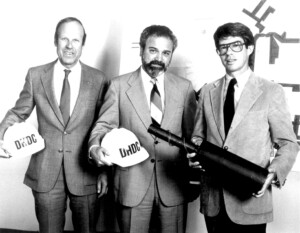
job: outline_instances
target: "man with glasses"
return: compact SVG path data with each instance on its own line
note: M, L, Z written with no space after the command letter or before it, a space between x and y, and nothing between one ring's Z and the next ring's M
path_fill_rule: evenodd
M234 187L236 182L232 179L232 185L230 189L221 182L220 177L216 174L220 171L215 171L216 175L204 170L201 176L200 210L205 216L206 225L209 233L223 232L238 233L252 232L259 233L266 233L266 223L273 221L273 215L271 183L280 188L282 187L299 151L295 135L292 128L291 119L283 89L280 85L262 78L253 73L250 67L254 50L254 38L249 28L240 23L228 23L219 27L214 34L214 38L217 52L226 71L225 76L203 87L200 92L194 131L192 137L193 143L200 145L202 141L206 140L247 160L267 169L269 173L264 184L258 192L246 196L242 195L245 191L240 187ZM201 163L192 161L195 154L189 154L190 166L201 168ZM273 161L269 159L274 154Z

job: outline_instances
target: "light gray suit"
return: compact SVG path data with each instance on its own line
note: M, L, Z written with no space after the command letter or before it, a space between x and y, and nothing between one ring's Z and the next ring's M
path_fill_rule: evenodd
M261 78L252 73L242 92L228 135L225 138L223 114L223 90L225 81L224 77L212 83L206 85L201 89L196 117L195 129L193 133L193 137L201 137L212 143L244 158L256 164L265 168L274 168L277 175L280 187L284 184L286 178L294 162L299 148L296 139L292 126L290 113L289 113L283 89L280 85ZM252 197L245 199L241 199L238 194L221 187L219 180L206 173L201 177L202 181L200 198L201 200L201 212L207 216L215 216L219 213L221 196L223 195L226 210L228 215L233 222L240 224L259 224L272 221L273 217L272 196L271 188L267 190L263 196L259 198ZM273 151L273 145L278 149L275 157L270 165L270 157Z
M47 192L52 189L58 177L62 163L64 164L65 174L68 187L71 193L75 195L84 195L96 193L97 170L88 163L88 156L87 143L89 132L101 105L104 85L104 74L100 71L81 63L82 71L80 89L77 101L67 126L65 127L61 112L54 94L53 85L53 73L55 61L48 64L29 69L24 86L19 98L16 103L14 108L8 111L0 126L0 138L2 138L7 128L15 122L21 122L27 119L35 107L37 112L38 128L39 133L45 140L45 149L32 156L28 169L26 173L24 183L37 192Z
M113 79L109 87L96 124L92 131L90 139L89 145L100 145L101 140L105 134L113 128L123 127L133 132L140 141L141 145L146 149L150 156L147 160L137 165L125 168L117 166L115 170L114 179L114 188L115 198L117 202L123 205L131 207L138 205L142 200L145 195L150 184L151 178L154 171L154 166L156 163L156 175L158 188L162 202L167 206L172 206L181 204L186 201L186 192L187 178L186 173L187 165L186 153L182 153L178 148L156 138L146 131L152 122L139 69L134 72ZM193 128L194 113L196 104L194 91L191 83L187 80L174 75L170 73L165 73L165 107L161 127L177 135L190 139Z
M131 217L131 210L138 206L142 203L143 199L152 194L154 181L156 181L156 186L160 201L156 204L174 210L181 208L176 213L172 212L173 217L162 214L159 219L167 219L172 222L171 226L180 229L185 227L186 208L188 191L188 163L185 151L180 151L177 147L169 145L168 143L156 138L147 132L149 127L152 122L149 108L140 72L140 68L134 72L113 79L109 87L96 124L92 131L90 139L89 146L95 145L99 146L104 135L112 129L122 127L132 131L149 154L149 158L139 164L125 168L114 166L114 182L113 186L115 201L122 210L117 214L122 215L119 220L122 231L129 232L127 225L134 232L145 232L139 228L133 226L149 227L146 223L149 218L144 215L139 215L132 218L127 216L128 210ZM161 127L189 140L193 129L194 118L196 106L195 94L191 82L167 72L164 79L165 93L165 106L162 120ZM132 226L139 229L135 231L130 227Z
M69 123L65 126L54 92L53 85L54 61L48 64L32 68L30 68L27 74L25 84L18 100L13 108L9 110L0 125L0 138L2 139L7 128L16 122L21 122L27 119L30 115L36 106L36 110L38 123L38 131L45 141L45 148L32 156L25 176L24 183L32 188L36 203L36 213L40 226L40 232L59 232L63 230L65 219L64 213L66 209L66 197L70 196L70 205L72 208L74 228L81 232L85 231L84 229L95 231L96 223L98 215L97 196L97 181L99 170L89 163L88 158L88 137L96 117L101 106L104 94L105 80L104 74L100 71L81 63L81 75L80 88L76 104L70 118ZM47 204L51 201L52 205ZM62 166L64 171L61 171Z

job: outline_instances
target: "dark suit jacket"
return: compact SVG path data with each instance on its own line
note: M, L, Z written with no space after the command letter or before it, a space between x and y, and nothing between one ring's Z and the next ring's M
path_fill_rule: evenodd
M293 165L299 149L297 143L295 135L293 131L291 119L283 89L280 85L259 77L252 73L242 92L228 135L225 138L223 114L223 98L222 89L224 85L224 77L212 83L206 85L201 89L196 117L195 129L192 136L200 137L205 139L212 143L246 159L264 168L274 168L278 178L281 187ZM267 190L263 196L259 198L251 197L246 198L239 196L243 191L238 187L236 192L222 187L219 180L206 173L202 177L202 183L200 196L201 202L201 212L208 216L213 216L217 215L220 209L220 199L224 198L226 210L231 220L239 224L256 224L265 223L271 221L273 217L272 196L272 192L271 188ZM273 147L275 144L278 149L275 157L270 165L270 158L273 153ZM235 181L232 180L233 186Z
M58 103L55 97L53 87L53 74L55 61L48 64L29 69L23 89L14 107L6 115L0 125L0 138L2 138L7 128L15 122L21 122L27 119L35 107L37 112L38 128L39 133L45 140L45 148L36 154L32 155L28 169L25 176L24 183L36 191L41 192L46 192L52 189L58 177L63 162L67 184L71 193L75 195L86 195L96 192L97 171L93 166L88 164L88 155L87 142L91 127L102 103L102 99L104 95L105 77L101 71L80 63L82 68L80 89L77 101L67 126L65 127Z
M113 128L123 127L133 132L150 155L148 159L139 164L129 167L123 168L116 165L114 175L114 192L116 201L123 205L132 207L138 205L142 200L146 193L153 175L157 177L157 185L161 200L167 206L172 206L181 204L186 201L187 183L187 171L188 165L186 156L186 152L182 152L178 148L167 143L159 139L155 139L147 130L151 123L151 117L140 73L140 68L134 72L113 79L108 89L103 106L100 111L99 117L91 135L89 145L100 145L100 142L104 135ZM196 103L194 91L191 82L170 73L165 73L165 107L161 127L179 136L182 136L189 140L192 132ZM156 165L156 169L154 174L154 165Z

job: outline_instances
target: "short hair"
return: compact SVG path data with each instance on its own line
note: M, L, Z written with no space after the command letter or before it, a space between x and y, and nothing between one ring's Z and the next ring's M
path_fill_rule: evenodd
M173 33L168 27L160 25L151 25L143 30L140 37L140 41L139 43L141 48L144 49L146 45L146 42L148 38L153 36L158 37L164 37L168 38L172 41L173 45L173 49L172 53L175 50L178 44L176 36Z
M214 34L214 39L216 48L218 48L219 44L219 41L224 38L230 37L240 37L243 39L246 46L247 48L249 45L253 45L255 44L254 39L254 37L250 29L242 23L237 22L235 23L227 23L217 28L216 32Z
M59 21L56 27L54 38L54 43L57 44L58 42L58 35L59 37L58 33L60 26L65 23L72 22L77 22L82 26L84 34L83 37L82 41L82 45L85 45L86 37L87 36L83 25L80 20L74 17L69 17L65 18Z
M247 47L253 45L254 47L255 43L255 40L253 35L251 31L248 27L241 23L237 22L233 23L227 23L219 27L218 27L213 36L216 48L218 49L220 40L229 37L241 37L244 41L246 49ZM252 69L253 67L254 59L254 55L255 51L253 51L249 58L249 65Z

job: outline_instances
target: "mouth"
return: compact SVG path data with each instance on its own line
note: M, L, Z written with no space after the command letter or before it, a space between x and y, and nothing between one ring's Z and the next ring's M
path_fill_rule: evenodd
M64 51L63 54L65 57L73 57L74 56L74 52L70 51Z
M151 64L151 67L160 68L164 67L163 66L159 64Z
M230 64L234 64L235 60L236 59L228 59L227 58L226 63L230 65Z

